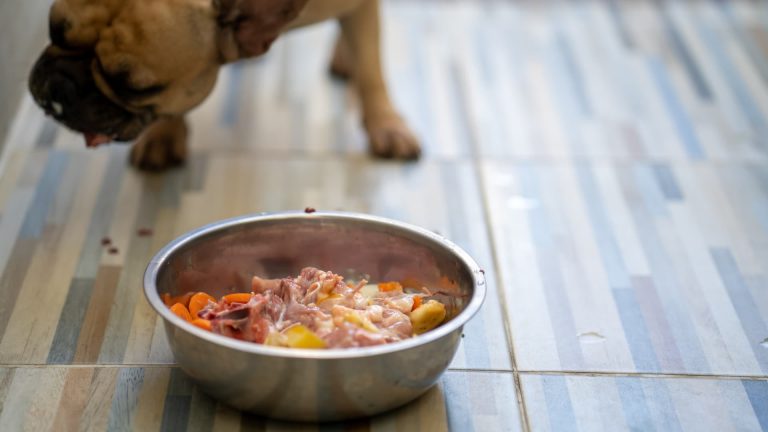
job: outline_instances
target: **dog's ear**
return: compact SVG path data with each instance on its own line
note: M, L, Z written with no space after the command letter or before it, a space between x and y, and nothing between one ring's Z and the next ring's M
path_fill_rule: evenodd
M51 6L49 14L49 29L51 42L58 47L66 49L83 49L92 48L96 43L102 30L107 27L124 0L56 0Z
M219 32L218 39L219 51L223 62L229 62L241 58L255 56L264 53L272 42L289 23L296 19L308 0L213 0L214 9L216 13Z

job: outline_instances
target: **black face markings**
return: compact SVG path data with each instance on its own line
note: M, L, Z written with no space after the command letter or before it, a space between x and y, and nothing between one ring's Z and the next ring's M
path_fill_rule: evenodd
M49 37L53 45L65 49L70 48L74 48L66 41L66 33L71 27L71 23L63 18L62 20L50 21L49 24Z
M147 98L158 94L164 91L168 87L163 84L159 84L146 87L138 88L134 86L130 83L130 75L128 71L123 69L116 73L110 73L104 70L100 62L97 62L99 71L105 82L116 96L122 100L128 101Z

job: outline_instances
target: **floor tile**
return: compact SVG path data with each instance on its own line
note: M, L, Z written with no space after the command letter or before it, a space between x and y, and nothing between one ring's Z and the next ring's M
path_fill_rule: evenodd
M768 235L768 179L765 165L704 163L506 162L484 163L483 173L488 195L493 234L506 295L518 367L522 370L657 372L751 375L768 375L768 307L765 289Z
M45 430L51 427L92 430L159 429L165 430L234 431L255 429L269 431L365 430L375 431L439 431L448 430L475 431L521 431L521 424L512 377L510 373L447 372L436 385L420 398L396 410L374 417L342 423L316 424L291 423L269 420L237 411L217 402L202 392L176 367L100 367L0 368L0 430Z
M768 151L765 133L768 93L764 24L756 18L756 8L746 2L711 3L707 2L554 2L539 5L501 2L481 9L464 4L464 9L443 10L440 21L448 24L435 29L429 27L428 41L440 40L449 52L453 83L442 92L454 96L459 113L432 132L447 128L454 137L465 137L485 157L546 158L580 158L765 161Z
M5 364L132 363L172 363L172 358L160 323L141 295L141 280L146 263L162 245L184 232L219 219L261 211L300 210L308 206L323 210L344 210L370 213L409 222L440 233L466 249L485 268L490 287L483 310L464 328L465 337L452 366L460 368L512 370L495 284L495 276L482 203L473 165L465 162L427 162L416 165L358 160L268 158L226 153L196 154L186 170L176 170L160 175L143 175L125 165L126 149L113 148L98 152L78 150L37 150L21 158L26 168L1 181L7 192L3 208L8 209L0 221L0 236L6 239L0 247L3 269L0 286L6 300L0 308L0 362ZM153 236L138 235L141 228L152 228ZM34 312L32 325L23 318Z
M746 431L768 430L768 419L765 408L768 395L768 380L731 380L675 378L601 377L523 374L521 378L529 425L532 431L627 431L631 430L654 431L680 431L684 430L707 431L741 430Z

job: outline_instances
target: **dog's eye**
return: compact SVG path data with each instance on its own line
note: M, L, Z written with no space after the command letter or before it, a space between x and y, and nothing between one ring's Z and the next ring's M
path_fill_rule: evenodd
M68 48L72 48L66 39L66 32L71 28L71 24L69 21L61 19L63 20L49 21L49 37L53 45L57 46L57 47L66 49Z

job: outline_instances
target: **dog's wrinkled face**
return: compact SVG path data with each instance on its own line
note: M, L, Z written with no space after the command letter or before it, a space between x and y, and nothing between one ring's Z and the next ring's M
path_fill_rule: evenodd
M92 146L113 140L126 141L135 139L143 129L160 116L181 115L200 104L212 91L220 67L223 63L260 54L266 51L283 26L296 17L305 0L56 0L51 9L49 20L51 45L46 48L34 67L29 82L31 92L36 102L50 115L68 127L85 135L87 145Z

